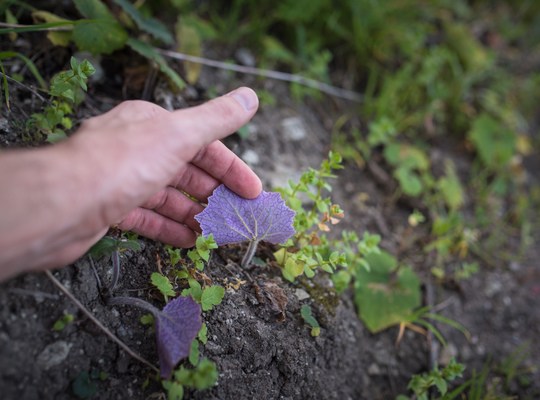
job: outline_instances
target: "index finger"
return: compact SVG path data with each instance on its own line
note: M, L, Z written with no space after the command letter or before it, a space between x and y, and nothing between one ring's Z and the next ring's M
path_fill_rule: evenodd
M171 184L173 186L188 193L199 200L205 200L220 183L224 184L230 189L242 197L249 198L254 198L258 196L262 189L262 184L258 176L237 156L220 141L215 141L198 152L193 159L191 164L187 165Z

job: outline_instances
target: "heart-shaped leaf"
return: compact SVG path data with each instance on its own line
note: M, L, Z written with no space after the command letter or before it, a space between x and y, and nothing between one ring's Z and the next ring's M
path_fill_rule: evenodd
M283 243L295 233L293 226L294 211L288 208L278 192L263 192L255 199L244 199L233 192L223 185L219 185L208 199L208 206L199 214L194 217L200 224L204 235L213 234L215 240L218 245L248 241L258 242L262 240L276 244Z
M161 312L156 315L156 327L157 345L160 364L161 376L164 378L169 378L173 369L178 362L189 356L192 341L196 338L199 331L202 325L201 312L201 307L190 297L178 297L166 305Z

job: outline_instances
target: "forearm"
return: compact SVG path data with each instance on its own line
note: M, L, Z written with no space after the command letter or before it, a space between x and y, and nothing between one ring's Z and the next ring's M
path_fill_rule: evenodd
M42 267L54 267L72 261L84 246L88 246L106 227L100 226L98 202L92 198L94 179L88 174L91 169L79 158L83 155L69 144L66 143L42 149L9 151L0 153L0 205L2 209L0 216L0 280L24 271Z

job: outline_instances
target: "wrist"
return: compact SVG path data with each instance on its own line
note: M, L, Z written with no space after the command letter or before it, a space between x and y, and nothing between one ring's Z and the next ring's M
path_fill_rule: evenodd
M0 216L0 279L28 270L44 267L60 266L73 260L86 250L80 245L104 230L96 222L95 214L97 209L88 195L92 183L88 173L89 168L79 164L80 153L68 141L60 144L42 149L9 151L0 155L0 181L2 186L11 188L0 192L0 200L5 211ZM72 252L73 247L79 249L79 255Z

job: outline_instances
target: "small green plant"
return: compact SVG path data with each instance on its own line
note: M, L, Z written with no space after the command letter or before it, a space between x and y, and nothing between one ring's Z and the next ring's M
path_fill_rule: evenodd
M181 89L186 85L175 70L171 68L161 54L150 44L142 40L145 36L150 35L153 41L169 45L174 44L174 37L163 23L141 12L138 7L125 0L113 0L117 7L109 9L105 3L99 0L74 0L74 5L82 18L75 20L68 20L60 17L48 11L32 9L32 16L36 21L43 22L27 27L16 27L1 29L0 34L8 34L46 30L60 26L66 30L60 31L51 30L47 33L47 37L53 45L67 47L73 42L80 51L87 51L95 55L106 54L128 47L139 54L156 64L159 69L170 81L175 88ZM112 11L121 10L117 13Z
M413 391L417 400L427 400L431 399L448 400L455 398L449 396L448 388L450 383L456 379L462 377L465 367L464 365L456 362L453 358L449 364L442 369L435 368L430 372L418 375L414 375L409 383L408 388ZM432 388L436 388L440 396L441 397L429 397L429 393ZM405 396L401 396L397 399L409 399Z
M311 328L311 336L316 337L320 335L321 328L319 323L315 317L313 316L311 307L306 304L301 307L301 315L304 320Z
M408 318L421 303L420 286L420 281L411 268L398 263L397 259L387 252L381 251L377 252L370 252L364 260L370 268L359 267L355 274L355 300L360 317L370 331L378 332L392 326L404 323Z
M182 366L173 373L172 379L163 381L162 384L167 393L168 400L182 400L184 397L185 388L188 388L200 390L208 389L216 384L218 376L218 372L215 363L205 358L198 362L194 369L189 369L183 366Z
M189 259L193 262L195 267L201 272L204 268L205 264L209 261L211 249L217 249L218 245L216 243L212 234L206 236L200 235L196 240L195 248L188 251L187 255Z
M74 321L74 315L69 313L66 313L56 321L53 325L52 329L55 331L61 331L63 330L70 324Z
M182 259L182 249L171 247L173 246L167 245L165 247L165 251L166 251L169 257L169 262L172 267L176 266Z
M174 291L173 286L168 277L157 272L151 273L151 281L154 286L159 290L164 297L165 302L168 303L168 298L176 296L176 292Z
M79 62L76 58L72 57L70 63L71 69L69 70L60 72L51 79L49 93L53 99L50 105L46 106L42 113L33 114L29 122L29 127L36 129L45 136L47 141L53 143L66 138L66 130L72 129L73 123L71 116L73 113L73 107L78 105L84 99L84 93L87 89L87 80L95 71L94 67L86 60Z
M189 288L183 290L182 293L183 296L191 296L196 302L200 303L203 311L208 311L212 310L214 306L218 305L221 303L225 293L225 290L222 286L218 285L205 286L204 289L201 285L197 280L190 277L188 281Z
M288 187L277 189L282 195L288 205L296 213L293 226L297 233L273 254L281 267L283 275L287 280L292 281L299 276L304 274L309 278L313 278L318 267L329 273L334 273L338 267L346 265L346 256L338 251L331 250L325 234L344 217L343 210L337 205L332 203L331 199L326 194L332 190L328 180L335 177L331 171L342 168L340 154L331 152L323 162L318 170L312 169L304 172L297 183L290 181ZM310 201L311 205L307 207L303 204L302 197Z

